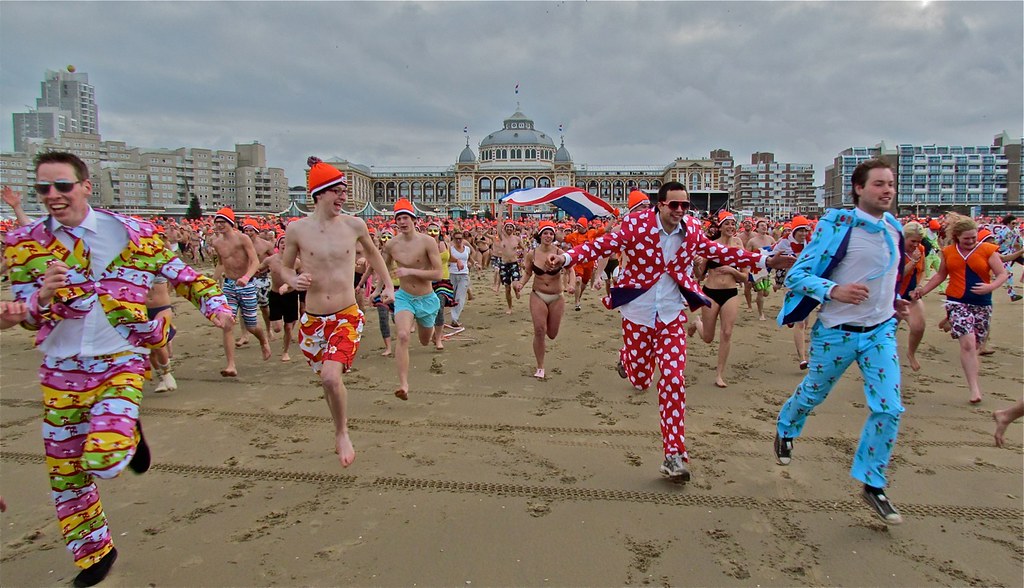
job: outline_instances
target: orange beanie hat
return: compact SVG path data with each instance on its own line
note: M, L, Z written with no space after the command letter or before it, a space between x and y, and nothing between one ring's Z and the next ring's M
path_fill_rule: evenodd
M645 203L650 204L650 199L646 194L638 190L634 190L628 195L627 208L631 213L636 207Z
M214 221L219 219L224 220L229 223L234 227L236 224L235 215L232 209L228 207L222 207L214 216Z
M312 156L307 159L307 164L310 168L307 180L308 192L315 202L319 193L335 185L348 185L346 177L344 173L330 165L323 162L317 157Z
M411 201L405 198L399 198L394 205L394 214L396 217L400 214L407 214L416 219L417 216Z

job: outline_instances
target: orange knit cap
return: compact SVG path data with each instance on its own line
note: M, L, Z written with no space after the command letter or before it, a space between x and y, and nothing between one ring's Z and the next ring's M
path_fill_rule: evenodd
M315 202L319 194L323 191L335 185L348 185L345 174L332 166L325 163L314 155L307 159L307 164L310 168L307 180L308 192Z
M394 214L396 217L400 214L407 214L413 218L417 217L412 202L405 198L399 198L394 205Z
M555 233L555 224L551 221L547 220L543 220L539 223L538 234L545 230L549 230Z
M581 217L577 219L576 224L581 226L584 228L588 228L589 224L589 222L585 217Z
M799 215L793 217L791 224L793 230L801 229L802 228L810 230L810 221L806 217Z
M735 215L731 212L727 210L721 210L718 214L718 224L720 225L726 221L731 220L736 221Z
M228 207L222 207L214 216L214 221L217 221L218 219L223 220L229 223L233 226L237 226L236 224L235 215L232 209Z
M638 190L634 190L628 195L627 206L628 210L631 212L637 207L644 204L650 204L650 199L646 194Z
M983 242L987 239L994 238L994 235L992 231L988 229L982 229L978 231L977 238L978 243Z

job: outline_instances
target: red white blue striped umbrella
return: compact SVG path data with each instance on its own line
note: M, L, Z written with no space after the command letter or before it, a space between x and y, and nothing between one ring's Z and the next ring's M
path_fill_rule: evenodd
M500 199L500 203L519 206L533 206L547 204L551 204L563 210L573 218L585 217L589 220L601 216L613 216L617 213L610 204L580 188L572 187L563 187L559 188L533 188L516 190L507 194Z

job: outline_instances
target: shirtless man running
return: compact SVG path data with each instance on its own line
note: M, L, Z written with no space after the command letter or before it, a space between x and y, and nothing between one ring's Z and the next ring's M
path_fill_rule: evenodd
M507 307L506 314L512 314L512 299L513 291L512 284L521 278L518 249L521 245L521 238L516 232L516 223L510 219L506 219L491 254L500 258L499 275L500 283L504 285ZM515 291L515 296L519 299L519 292Z
M775 240L768 232L768 223L764 220L757 220L755 227L755 232L745 243L745 249L749 251L770 250L775 245ZM752 272L744 287L744 293L748 307L750 307L751 289L757 289L756 304L760 321L765 321L766 317L764 313L764 299L771 290L764 286L754 287L758 281L768 277L766 270L761 276L755 276Z
M402 400L408 400L409 347L412 331L416 329L421 346L429 344L433 340L435 322L440 306L440 300L433 290L432 282L443 278L439 248L433 237L417 232L415 225L415 211L409 199L400 198L394 206L394 221L399 233L385 245L383 252L385 265L389 266L393 260L398 265L395 274L399 279L400 287L395 294L395 321L397 332L395 352L399 383L394 395Z
M267 335L259 325L257 313L257 297L256 286L249 282L259 266L259 261L252 240L237 230L234 212L226 207L219 210L214 217L214 236L212 245L220 259L214 277L218 280L223 273L224 280L222 288L234 315L241 309L245 329L256 336L260 344L263 360L271 358L272 352ZM237 377L238 373L235 361L235 342L232 328L224 330L224 347L227 365L220 373L224 377Z
M266 239L260 232L256 221L247 218L242 223L242 232L249 237L253 244L259 264L250 281L256 288L257 302L263 321L268 340L273 341L274 337L270 326L269 307L269 294L271 287L271 279L268 268L263 264L267 257L274 253L274 241ZM248 344L248 333L244 330L236 343L236 347L241 347Z
M349 437L347 416L347 392L342 377L351 367L358 349L363 323L363 314L356 302L354 278L356 244L360 243L370 265L385 285L382 297L385 303L393 299L394 293L384 261L371 240L366 224L361 218L341 214L348 195L348 182L342 172L314 157L309 158L308 190L314 202L314 211L311 216L292 222L286 229L285 247L282 259L281 276L295 290L306 291L306 304L300 327L300 347L311 367L320 377L325 396L335 427L336 450L341 465L346 468L355 460L355 451ZM303 269L302 274L296 274L295 263L301 254Z

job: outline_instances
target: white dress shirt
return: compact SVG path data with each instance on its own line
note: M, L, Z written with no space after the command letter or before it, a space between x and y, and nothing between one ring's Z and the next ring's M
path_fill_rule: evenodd
M95 293L92 308L84 318L59 320L53 330L38 347L48 357L65 358L77 355L94 356L130 351L149 354L147 349L134 347L114 329L108 320ZM121 222L108 214L95 211L90 207L80 226L85 229L83 240L90 250L90 277L96 280L128 244L128 234ZM49 229L66 248L73 251L74 243L72 235L66 233L62 225L50 216Z
M864 326L873 326L892 318L895 312L894 305L898 267L894 265L886 271L894 257L899 264L899 248L900 232L890 224L855 208L853 213L872 224L885 226L883 231L871 232L859 227L852 227L846 255L828 278L838 285L857 283L868 285L869 291L868 299L859 304L849 304L829 299L822 304L818 317L825 326L831 328L841 324ZM885 238L888 231L889 239Z
M635 299L618 307L623 317L631 322L654 328L657 322L668 323L677 318L686 306L678 284L668 272L664 272L654 286ZM658 227L659 243L666 264L670 263L677 255L682 245L684 235L681 223L669 234L663 227L659 215L654 215Z

